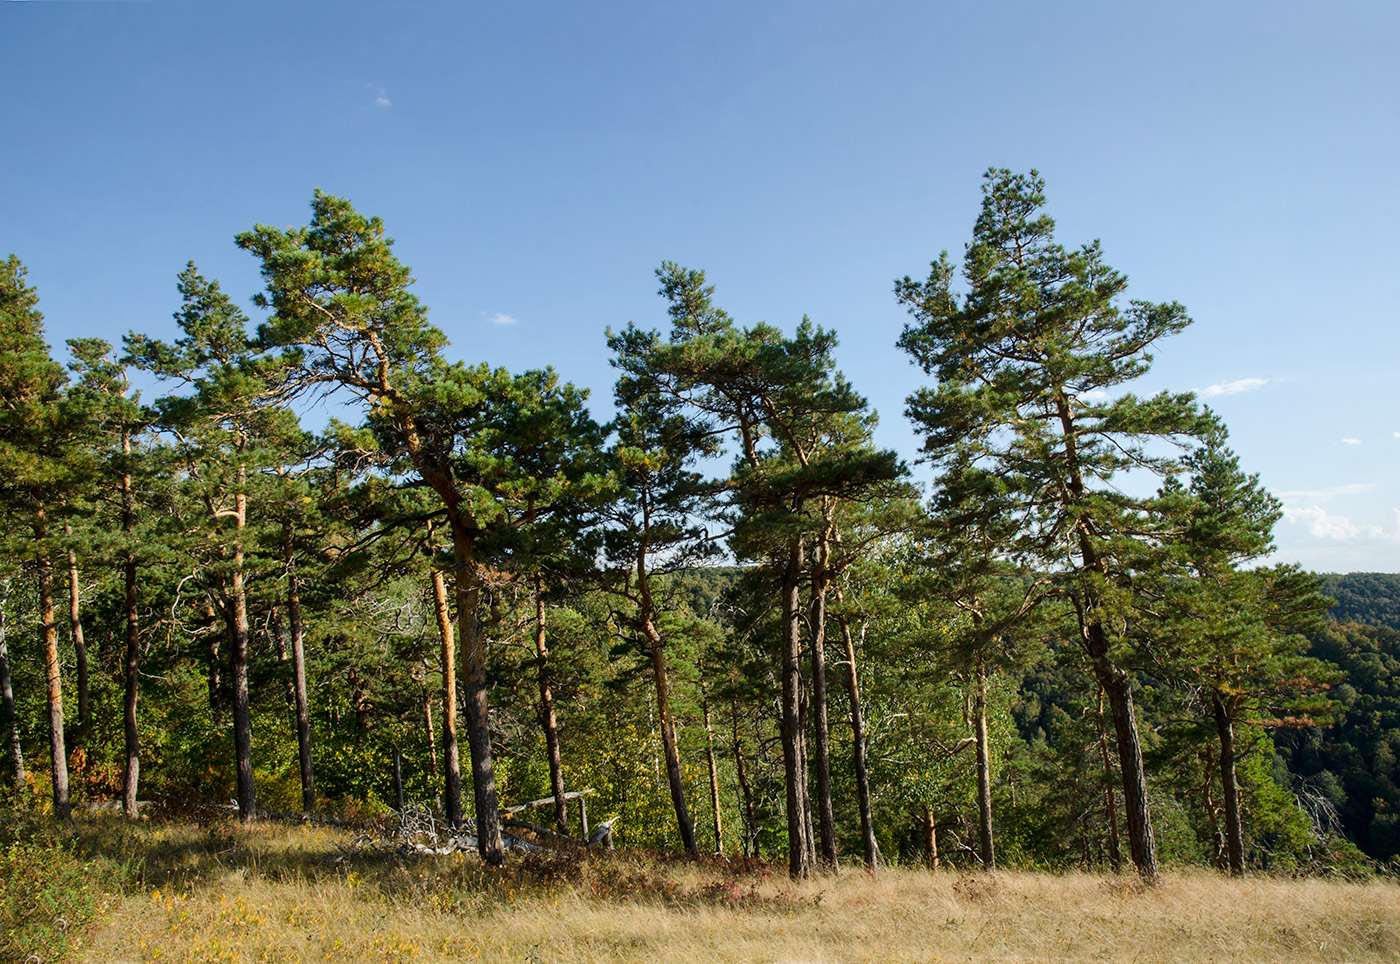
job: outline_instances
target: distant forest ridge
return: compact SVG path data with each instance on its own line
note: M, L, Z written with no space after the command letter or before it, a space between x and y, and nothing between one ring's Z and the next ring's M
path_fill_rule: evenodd
M1400 573L1355 572L1344 574L1324 574L1324 592L1336 600L1336 605L1331 608L1330 615L1339 622L1354 622L1400 630Z

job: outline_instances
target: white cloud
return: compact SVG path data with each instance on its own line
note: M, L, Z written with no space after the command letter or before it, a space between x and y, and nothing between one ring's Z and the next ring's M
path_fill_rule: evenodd
M392 101L388 96L386 90L382 87L375 87L376 95L373 103L380 108L387 108L392 106Z
M1215 397L1240 393L1258 389L1269 383L1271 379L1251 377L1212 385L1200 390L1199 394L1206 397Z
M1076 397L1089 402L1105 402L1111 400L1112 396L1108 392L1101 389L1093 389L1079 393Z
M1362 441L1358 438L1352 437L1345 437L1340 440L1345 444L1350 445L1361 445Z
M1357 495L1372 491L1376 488L1376 483L1352 483L1335 486L1321 490L1295 490L1276 493L1277 497L1284 502L1292 504L1301 503L1324 503L1337 496Z
M1392 509L1395 519L1395 526L1388 532L1383 526L1367 523L1355 524L1346 516L1330 513L1318 504L1299 507L1284 507L1284 517L1287 522L1294 525L1303 524L1312 536L1338 541L1371 541L1400 542L1400 510Z
M1393 433L1393 434L1396 439L1400 439L1400 431L1398 431Z
M519 320L508 314L499 312L493 315L488 319L488 323L501 326L517 325Z

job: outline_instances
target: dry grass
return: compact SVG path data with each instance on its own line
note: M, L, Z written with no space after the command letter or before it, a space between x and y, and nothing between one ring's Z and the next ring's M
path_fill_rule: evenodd
M1390 880L1361 883L1263 878L1232 882L1209 872L1171 873L1155 888L1085 875L1003 874L991 877L892 869L874 880L859 870L801 885L751 872L735 875L717 867L662 867L637 860L516 861L504 871L487 871L471 855L430 858L363 855L336 862L349 838L341 832L309 828L170 825L122 832L114 822L86 829L89 846L123 860L144 848L144 868L79 940L76 960L95 962L408 962L464 961L581 964L596 962L903 962L960 961L1323 962L1400 961L1400 887Z

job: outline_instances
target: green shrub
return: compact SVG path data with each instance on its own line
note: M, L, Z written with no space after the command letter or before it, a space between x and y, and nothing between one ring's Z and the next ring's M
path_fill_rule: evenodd
M0 960L24 961L32 955L46 964L64 959L81 927L99 915L123 876L105 861L85 860L71 845L58 839L16 839L0 844Z

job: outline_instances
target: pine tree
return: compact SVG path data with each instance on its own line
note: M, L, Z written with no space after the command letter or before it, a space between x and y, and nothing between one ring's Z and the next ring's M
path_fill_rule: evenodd
M32 532L32 539L24 539L12 551L33 561L37 573L39 596L39 633L46 678L53 807L56 818L67 821L71 815L60 659L54 605L53 555L57 550L53 517L54 506L61 503L68 483L75 428L63 404L62 391L67 381L62 367L51 358L45 339L37 292L25 283L25 269L13 253L0 267L0 508Z
M262 470L279 463L281 453L299 433L294 414L271 401L270 393L278 378L279 362L261 349L247 330L248 319L215 282L205 279L191 261L178 277L182 306L175 316L183 334L172 345L134 333L127 337L127 349L134 362L162 379L185 385L188 394L164 396L157 400L160 427L174 434L192 526L199 536L186 542L210 601L222 617L228 648L237 793L240 820L256 818L249 683L250 620L248 588L250 556L261 521L256 515Z
M735 437L739 449L729 483L735 535L732 543L739 556L765 560L777 584L780 610L781 722L789 833L789 872L795 879L809 877L816 852L808 780L808 755L804 733L800 589L808 570L804 553L822 527L818 508L822 496L840 496L893 477L900 471L893 452L844 448L832 444L850 420L865 417L866 402L834 368L835 334L803 320L791 338L767 323L743 329L713 303L713 290L702 273L665 262L657 273L673 324L668 343L652 335L648 349L629 356L623 371L649 379L656 392L695 420L697 432ZM834 864L834 849L828 848L823 857Z
M1180 574L1165 583L1163 611L1166 616L1155 653L1168 675L1192 692L1217 740L1227 864L1233 877L1245 872L1244 836L1237 771L1239 727L1252 723L1307 725L1326 708L1320 695L1335 677L1326 665L1305 655L1308 640L1301 633L1319 628L1332 601L1320 593L1320 578L1291 565L1244 569L1273 551L1272 528L1282 516L1282 504L1261 486L1258 475L1245 475L1234 452L1225 446L1226 432L1221 428L1211 431L1184 463L1191 482L1185 490L1173 481L1162 489L1162 503L1172 506L1181 526L1172 546L1181 567Z
M1205 425L1191 394L1104 398L1104 394L1147 372L1155 342L1183 329L1190 321L1180 304L1120 303L1127 279L1106 264L1097 241L1072 251L1054 241L1052 219L1043 212L1044 186L1040 176L993 169L985 175L982 209L964 259L965 296L954 292L954 266L945 252L922 283L905 278L895 284L896 295L914 316L898 343L936 383L910 396L907 412L925 438L925 456L936 465L958 460L1000 475L1014 495L1018 534L1008 552L1064 572L1062 587L1079 615L1079 641L1109 702L1117 734L1132 856L1139 873L1151 880L1159 872L1129 671L1123 665L1111 626L1132 599L1123 578L1126 557L1141 552L1143 532L1150 530L1149 506L1110 487L1114 478L1130 470L1169 473L1174 462L1156 446L1163 441L1181 443Z

